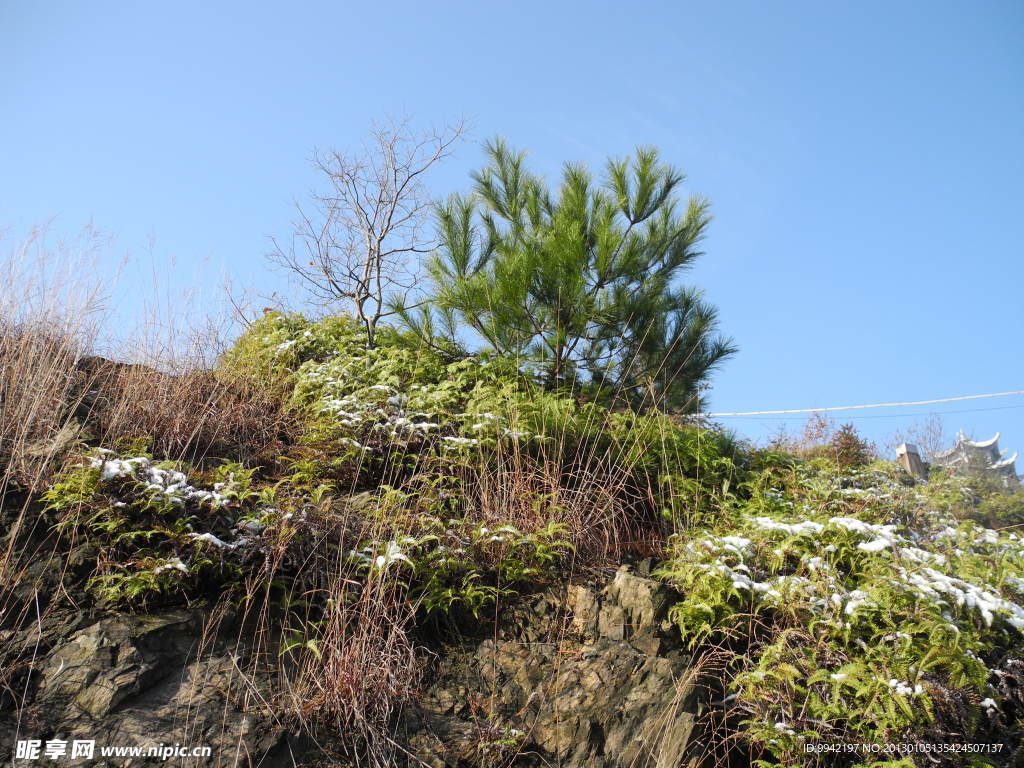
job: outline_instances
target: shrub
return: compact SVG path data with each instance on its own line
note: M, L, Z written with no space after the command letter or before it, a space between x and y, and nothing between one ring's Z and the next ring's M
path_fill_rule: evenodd
M437 477L457 475L467 480L468 505L492 506L487 497L518 483L529 514L529 499L547 496L581 551L597 552L596 541L613 542L636 537L638 526L655 530L695 519L712 508L708 500L738 487L743 471L734 461L741 452L733 441L709 430L679 424L668 416L615 410L596 402L581 402L569 392L548 392L518 370L513 361L492 355L468 355L454 359L439 352L412 348L398 335L380 337L377 347L368 350L358 325L343 317L311 322L300 316L269 313L250 329L225 358L226 365L262 376L285 376L294 386L288 402L304 424L304 441L342 462L320 470L356 488L371 488L382 483L399 487L422 471ZM528 531L550 522L541 518L525 525ZM507 504L520 504L513 492Z
M807 765L811 759L802 747L812 742L881 743L927 741L950 729L979 736L997 723L1014 724L1012 705L1002 710L997 684L1004 662L1024 636L1024 541L1013 533L1003 533L958 520L934 508L916 486L905 484L896 469L852 470L810 465L795 469L784 481L776 474L766 483L753 482L751 499L736 505L730 522L704 534L676 538L672 556L659 572L686 595L670 613L693 648L728 648L732 654L731 714L762 765Z
M42 496L46 511L57 514L56 529L65 536L83 537L97 547L97 567L86 587L103 604L137 609L160 594L176 600L217 590L237 575L237 558L230 557L257 543L249 530L263 530L267 521L254 522L246 518L265 516L273 510L248 507L261 496L251 489L252 472L236 464L225 464L211 473L212 487L208 490L191 484L183 467L171 462L156 462L147 454L122 457L106 449L88 453L80 464L68 466Z

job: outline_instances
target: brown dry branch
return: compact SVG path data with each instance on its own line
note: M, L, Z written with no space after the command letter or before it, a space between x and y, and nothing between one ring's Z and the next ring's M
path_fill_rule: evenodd
M428 171L448 157L467 128L462 120L439 129L417 133L406 118L375 126L360 152L316 151L313 165L327 179L327 191L313 193L307 208L297 203L293 234L286 244L274 240L268 260L298 278L314 300L324 306L347 305L366 330L368 346L374 346L378 322L394 313L388 303L397 298L404 304L415 285L420 256L430 251L435 241L429 229L433 201L423 181Z

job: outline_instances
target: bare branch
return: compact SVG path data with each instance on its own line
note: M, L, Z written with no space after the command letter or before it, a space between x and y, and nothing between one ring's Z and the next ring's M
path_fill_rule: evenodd
M269 261L298 277L318 304L331 305L345 301L366 329L368 345L373 346L378 321L390 315L388 300L397 291L407 294L416 281L420 255L431 251L436 242L427 230L433 201L423 181L428 170L449 156L466 131L464 120L420 134L413 131L407 119L398 119L374 127L359 153L314 152L313 165L326 176L328 190L312 194L309 212L296 202L296 216L291 242L284 246L273 238Z

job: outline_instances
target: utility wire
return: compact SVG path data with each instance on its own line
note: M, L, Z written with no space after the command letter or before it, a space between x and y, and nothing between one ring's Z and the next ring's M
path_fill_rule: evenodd
M815 413L838 411L880 408L914 406L963 401L999 397L1024 395L1024 390L1011 391L915 401L882 403L859 405L816 408L738 412L709 413L700 415L714 418L790 414Z
M941 411L923 411L875 414L867 415L852 415L844 417L844 420L882 419L889 418L906 418L918 416L954 416L962 414L1008 410L1015 410L1024 408L1024 404L1019 405L984 408L976 408ZM766 424L770 422L776 422L799 421L803 420L803 416L795 415L791 416L755 417L748 417L754 422Z

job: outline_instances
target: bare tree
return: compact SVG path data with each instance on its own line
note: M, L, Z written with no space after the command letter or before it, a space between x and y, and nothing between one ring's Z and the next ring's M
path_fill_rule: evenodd
M269 260L295 274L322 307L347 301L366 332L368 346L374 346L378 322L394 313L390 308L392 298L404 305L415 283L420 255L430 251L435 242L428 227L433 202L423 181L427 171L449 155L466 130L464 121L421 133L413 131L406 118L374 127L359 153L315 152L314 164L328 180L327 192L312 194L309 207L296 203L297 215L294 232L286 248L274 238Z
M926 457L932 457L950 447L947 439L945 423L940 415L931 412L926 418L917 420L905 429L898 429L885 444L888 455L894 455L898 446L903 443L914 443L922 450Z

